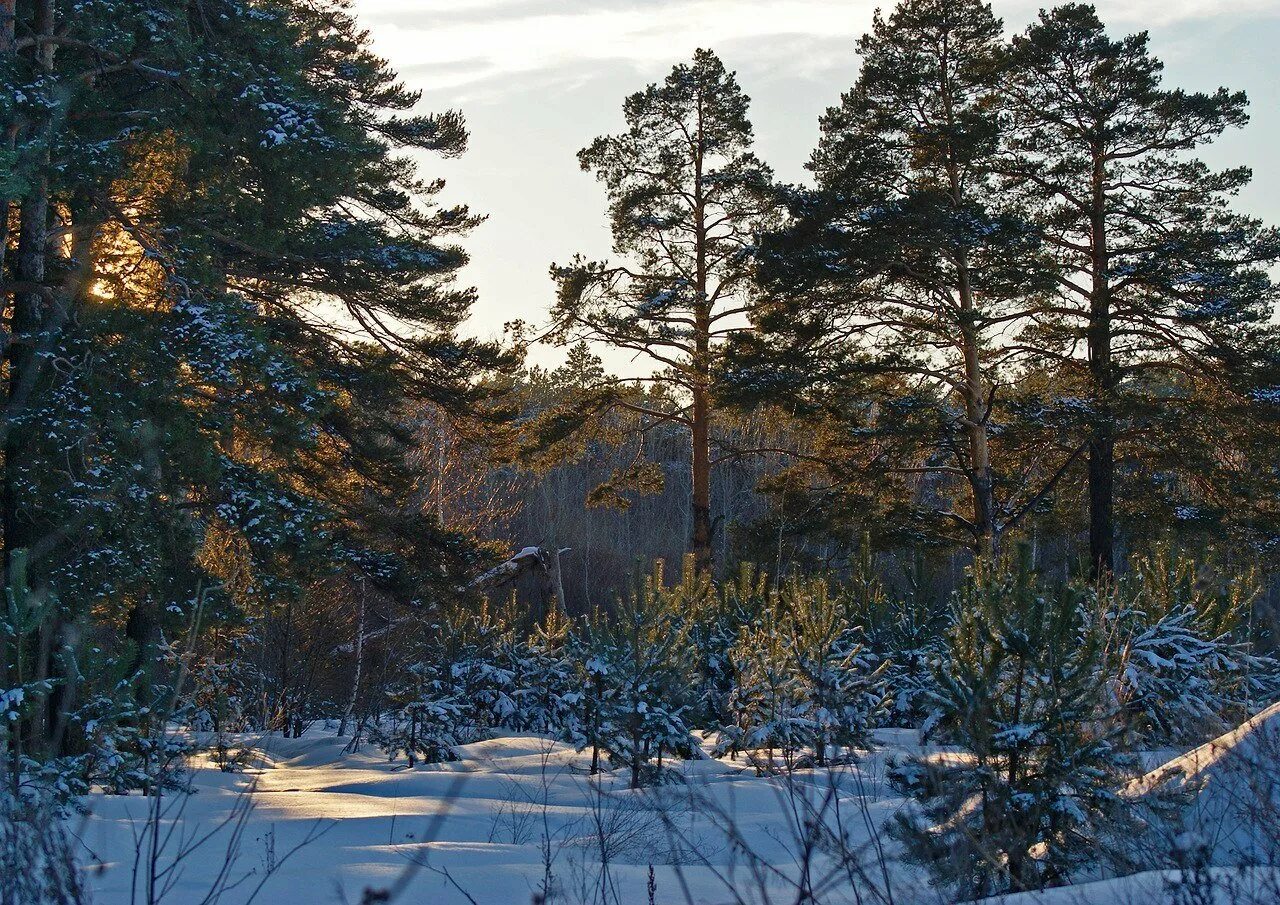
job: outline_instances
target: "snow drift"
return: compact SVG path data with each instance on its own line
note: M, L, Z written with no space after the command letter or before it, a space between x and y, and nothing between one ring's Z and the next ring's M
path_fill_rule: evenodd
M1148 772L1126 789L1126 795L1149 798L1161 795L1185 796L1189 800L1170 844L1188 855L1195 853L1216 865L1280 864L1280 712L1280 701L1262 710L1236 728Z

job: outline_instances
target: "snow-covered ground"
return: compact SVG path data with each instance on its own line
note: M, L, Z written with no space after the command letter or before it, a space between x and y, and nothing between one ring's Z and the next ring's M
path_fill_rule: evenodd
M1280 702L1260 711L1235 729L1184 754L1169 759L1132 784L1127 791L1134 796L1160 791L1178 791L1191 796L1192 803L1181 816L1183 830L1209 851L1214 864L1273 863L1280 861L1280 724ZM1270 827L1274 832L1259 832L1259 827Z
M882 826L904 803L884 782L886 758L914 748L914 732L881 732L879 748L853 766L761 778L745 762L710 759L677 764L682 780L635 793L625 787L623 772L596 780L588 776L589 755L539 736L508 736L463 746L458 762L409 768L369 745L344 754L345 740L315 728L299 739L255 738L257 751L245 772L225 773L203 755L193 765L194 794L161 797L160 833L152 833L152 798L93 795L86 801L90 814L74 824L86 852L95 902L106 905L148 901L141 891L151 882L161 902L288 905L370 901L489 905L529 903L548 882L563 902L674 903L794 902L803 869L825 902L873 902L889 876L897 903L941 901L918 871L895 864L881 871ZM1158 872L1052 891L1043 897L1008 897L1008 905L1169 902L1172 873ZM858 855L835 867L827 851L804 858L804 820L818 814L845 834L843 849ZM368 890L389 892L392 898L364 897ZM208 894L222 885L221 898Z
M410 885L400 901L443 903L529 903L549 874L565 901L594 900L603 881L622 903L648 903L649 866L653 864L656 902L683 902L686 887L694 902L734 901L730 886L750 901L759 887L785 894L791 881L769 875L765 865L782 866L794 878L801 821L809 808L833 818L840 807L851 847L862 847L901 804L884 783L885 747L853 767L799 772L791 779L758 776L746 763L712 759L677 764L684 781L637 792L627 789L623 770L595 781L588 776L589 754L538 736L507 736L460 747L458 762L409 768L367 744L355 753L342 753L346 740L314 728L300 739L255 738L260 751L244 773L224 773L204 756L193 763L194 795L162 798L160 870L179 862L155 884L171 886L166 902L200 902L229 859L232 888L220 900L228 904L253 900L278 905L360 901L364 890ZM86 802L91 814L75 827L88 853L96 903L130 903L132 888L145 886L151 848L148 798L93 794ZM728 827L742 834L736 845L729 843ZM198 841L190 855L175 857Z

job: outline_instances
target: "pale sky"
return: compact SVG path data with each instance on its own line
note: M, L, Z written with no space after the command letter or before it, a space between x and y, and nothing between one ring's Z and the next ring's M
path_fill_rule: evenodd
M817 117L852 84L859 69L853 42L869 28L876 0L355 0L355 9L379 53L388 58L408 85L423 92L422 110L462 109L471 131L470 149L457 161L423 158L424 174L447 179L444 201L466 203L489 218L465 243L473 259L461 277L481 295L469 328L479 335L496 336L508 320L543 323L554 291L546 272L551 261L567 261L576 251L598 259L610 253L603 193L592 176L579 170L575 153L596 136L621 130L623 97L662 77L698 47L715 49L751 98L758 152L786 181L804 180L803 165L818 138ZM1191 90L1246 89L1251 101L1249 127L1225 137L1204 155L1212 165L1251 165L1255 180L1240 200L1241 209L1280 224L1280 0L1098 0L1097 7L1113 36L1148 29L1154 53L1166 63L1166 84ZM1021 0L995 0L995 10L1009 30L1023 30L1044 3ZM541 351L534 359L554 363L559 355Z

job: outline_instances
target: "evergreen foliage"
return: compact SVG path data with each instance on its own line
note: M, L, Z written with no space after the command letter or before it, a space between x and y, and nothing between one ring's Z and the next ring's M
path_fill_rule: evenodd
M963 746L962 755L907 758L894 768L890 780L920 802L920 809L898 818L895 829L913 857L928 867L938 883L967 897L981 897L1005 891L1041 888L1066 882L1077 868L1104 853L1121 860L1132 849L1122 842L1139 822L1137 810L1118 794L1121 784L1139 768L1134 756L1124 753L1114 710L1104 684L1105 638L1091 616L1098 603L1087 587L1047 585L1036 578L1024 556L1013 568L983 567L957 596L947 662L938 671L935 699L947 737Z
M0 5L0 722L0 894L75 897L61 821L88 792L155 795L185 789L185 766L204 732L222 769L236 770L239 732L301 735L322 719L414 766L459 759L461 747L505 732L534 733L590 752L590 773L616 771L634 789L668 780L673 760L742 757L760 773L830 768L858 760L885 727L920 731L921 753L893 762L890 782L913 799L892 832L949 895L971 897L1064 884L1091 870L1144 865L1163 802L1127 794L1144 751L1206 742L1280 695L1280 666L1268 628L1280 539L1280 333L1275 321L1280 232L1235 208L1250 170L1211 167L1198 155L1248 118L1244 93L1168 88L1145 33L1113 38L1091 5L1049 8L1015 38L982 0L901 0L858 41L858 80L822 117L808 185L782 186L755 152L748 97L718 56L705 48L623 102L624 130L592 140L577 159L604 187L615 259L551 265L557 296L542 340L568 348L559 368L521 367L523 347L466 338L474 291L457 283L478 213L447 202L421 160L463 154L469 137L460 111L428 114L371 45L347 0L1 0ZM624 380L605 368L600 347L641 359L650 371ZM809 814L802 832L847 849ZM662 560L687 553L678 577Z
M1180 433L1174 400L1195 397L1195 418L1215 421L1229 400L1255 397L1274 369L1275 327L1268 322L1277 296L1266 269L1280 256L1280 233L1231 208L1231 199L1252 178L1247 166L1215 170L1194 155L1201 148L1247 121L1245 93L1221 88L1206 94L1162 87L1162 64L1151 55L1146 32L1112 39L1092 6L1070 3L1047 11L1013 42L1001 90L1010 110L1010 133L1003 166L1007 186L1031 207L1038 233L1057 265L1057 291L1047 298L1025 340L1053 367L1078 375L1082 395L1070 400L1087 442L1090 558L1096 572L1112 569L1115 544L1115 503L1125 492L1117 483L1117 464L1149 442L1161 447L1165 430Z
M986 3L906 0L886 18L877 13L871 31L857 44L862 66L858 81L821 119L822 138L809 163L817 187L790 192L791 224L766 242L764 275L773 295L757 319L760 332L740 342L738 381L755 390L805 397L828 417L848 420L878 439L875 459L846 466L898 478L921 474L938 479L944 499L958 492L949 484L963 483L964 507L940 507L932 500L921 501L919 515L935 534L955 532L979 553L991 552L1002 532L1020 520L1026 497L1017 498L1009 466L997 467L994 446L1000 422L994 404L1012 354L1007 327L1049 282L1034 227L998 182L1004 104L999 91L1002 55L1001 24ZM878 415L850 406L850 398L878 399L883 392L894 395Z
M409 112L418 99L375 54L344 3L269 3L108 0L75 5L42 0L18 6L12 54L6 53L5 134L12 137L13 179L6 179L3 291L8 375L3 427L3 536L7 571L19 549L40 549L27 566L29 584L52 602L41 616L43 645L24 640L27 675L50 683L48 719L22 719L23 750L64 756L107 743L73 718L74 699L99 702L126 692L125 710L151 714L176 674L164 640L184 636L201 609L205 631L250 632L279 651L258 722L295 731L315 715L300 646L299 614L316 609L316 593L326 579L366 580L406 605L432 587L451 595L474 555L472 542L442 529L409 506L417 476L410 460L412 408L429 405L455 420L483 412L496 387L484 381L513 363L497 347L456 336L474 294L451 284L465 257L455 240L478 220L464 208L434 204L441 183L420 176L409 152L462 153L467 131L457 112L424 117ZM74 664L96 649L118 654L97 673L76 674ZM131 732L158 731L164 719L127 720ZM193 634L182 641L187 653L203 642Z
M1256 575L1246 574L1227 580L1216 575L1220 566L1211 559L1203 564L1175 558L1166 548L1136 561L1133 573L1121 580L1105 613L1113 692L1121 708L1119 718L1128 733L1147 744L1193 744L1220 734L1245 720L1280 691L1280 665L1273 657L1259 654L1249 636L1248 623L1256 590Z
M688 431L691 445L691 534L689 545L703 571L711 567L711 476L716 384L715 362L724 339L743 329L744 317L754 307L752 277L756 234L777 218L770 170L752 152L753 130L748 117L748 98L714 52L700 48L690 63L676 66L665 80L628 97L624 104L627 132L598 138L578 154L583 170L593 171L606 188L615 251L624 259L616 264L575 257L568 265L552 265L558 296L552 313L556 334L563 342L593 341L643 356L655 367L654 375L629 386L620 380L596 380L574 404L582 416L620 406L643 417L642 426L672 422ZM646 383L657 386L675 405L653 406L642 387ZM619 474L610 486L634 487L651 469Z

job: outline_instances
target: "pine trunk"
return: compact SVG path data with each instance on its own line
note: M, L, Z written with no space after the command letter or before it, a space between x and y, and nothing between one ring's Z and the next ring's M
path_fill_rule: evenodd
M1110 573L1114 566L1114 479L1115 415L1113 406L1114 378L1111 356L1111 316L1105 185L1106 181L1105 159L1101 149L1095 148L1092 177L1091 242L1091 262L1092 276L1088 325L1089 357L1089 375L1093 396L1093 408L1088 441L1089 550L1091 576L1097 578Z
M631 777L630 788L634 790L640 788L641 770L641 763L640 736L638 731L633 731L631 740L632 744L631 759Z
M43 297L39 288L28 288L15 293L11 321L11 341L4 440L3 519L5 561L6 569L14 550L29 546L31 539L20 510L21 484L20 473L25 463L30 431L22 427L20 420L33 389L39 358L35 345L38 341L42 317ZM47 182L41 177L37 177L21 207L19 241L15 264L16 279L19 283L37 286L44 284L46 269L46 243L48 212Z
M699 128L693 148L694 177L695 273L694 349L691 365L691 504L692 526L690 548L698 573L709 573L712 567L711 526L710 377L711 302L708 285L706 204L703 192L703 159L705 151L701 126L701 109L699 109Z
M701 573L710 571L712 564L711 529L710 442L710 409L705 388L697 388L694 392L692 426L692 535L690 547L694 556L696 569Z
M20 208L18 244L13 268L15 279L24 288L14 293L10 316L9 363L3 434L4 465L0 486L4 496L0 509L0 526L3 530L3 563L7 585L14 551L29 547L34 539L31 524L22 511L23 471L30 466L28 451L32 431L22 420L39 370L40 356L37 348L44 308L44 286L47 270L49 205L47 167L49 153L46 149L34 170ZM49 730L52 723L48 706L41 707L26 725L27 751L46 752L50 744ZM32 677L38 680L50 678L50 657L56 634L50 626L42 626ZM53 13L51 0L43 0L36 9L36 35L53 35ZM52 69L52 44L37 51L37 61L46 72ZM48 133L48 119L35 125L39 132Z
M972 496L972 527L975 555L989 558L995 551L995 519L993 483L987 432L986 394L980 361L981 343L977 320L978 312L970 275L969 255L962 249L956 254L957 290L960 306L959 316L963 366L964 423L969 455L967 474ZM944 42L938 73L947 127L953 131L956 126L953 86L948 45ZM958 212L966 203L965 190L953 146L948 144L946 164L951 200Z
M0 0L0 59L11 55L14 49L16 0ZM0 284L5 280L5 264L8 248L9 223L11 207L10 201L6 198L0 205ZM3 124L2 149L11 151L15 148L16 132L16 122L12 121ZM7 292L0 290L0 318L7 316ZM1 341L0 346L0 356L6 351L7 341Z
M973 504L973 529L975 552L979 557L991 557L995 550L994 492L987 431L985 388L979 360L979 340L976 324L976 311L968 274L967 260L962 254L960 273L961 318L962 322L961 337L963 347L965 423L970 458L968 472Z
M359 603L357 627L355 642L355 659L353 679L349 699L337 732L338 737L344 736L347 725L351 721L357 704L362 675L363 645L365 630L366 590L366 583L362 578ZM359 734L357 730L357 741Z
M14 294L10 325L9 372L4 420L3 445L4 449L3 500L0 522L4 532L4 564L6 579L12 552L30 545L29 531L20 512L20 472L27 460L26 451L29 431L18 426L18 419L23 413L33 388L40 357L35 347L40 331L44 306L43 288L47 271L49 206L48 187L48 133L52 124L47 115L32 126L45 148L32 173L28 190L21 203L17 254L14 263L15 281L25 287ZM40 0L36 8L34 31L36 37L52 37L54 32L54 6L52 0ZM38 45L35 59L42 72L53 73L54 44ZM11 45L13 1L5 0L0 12L7 17L3 29L6 46Z

